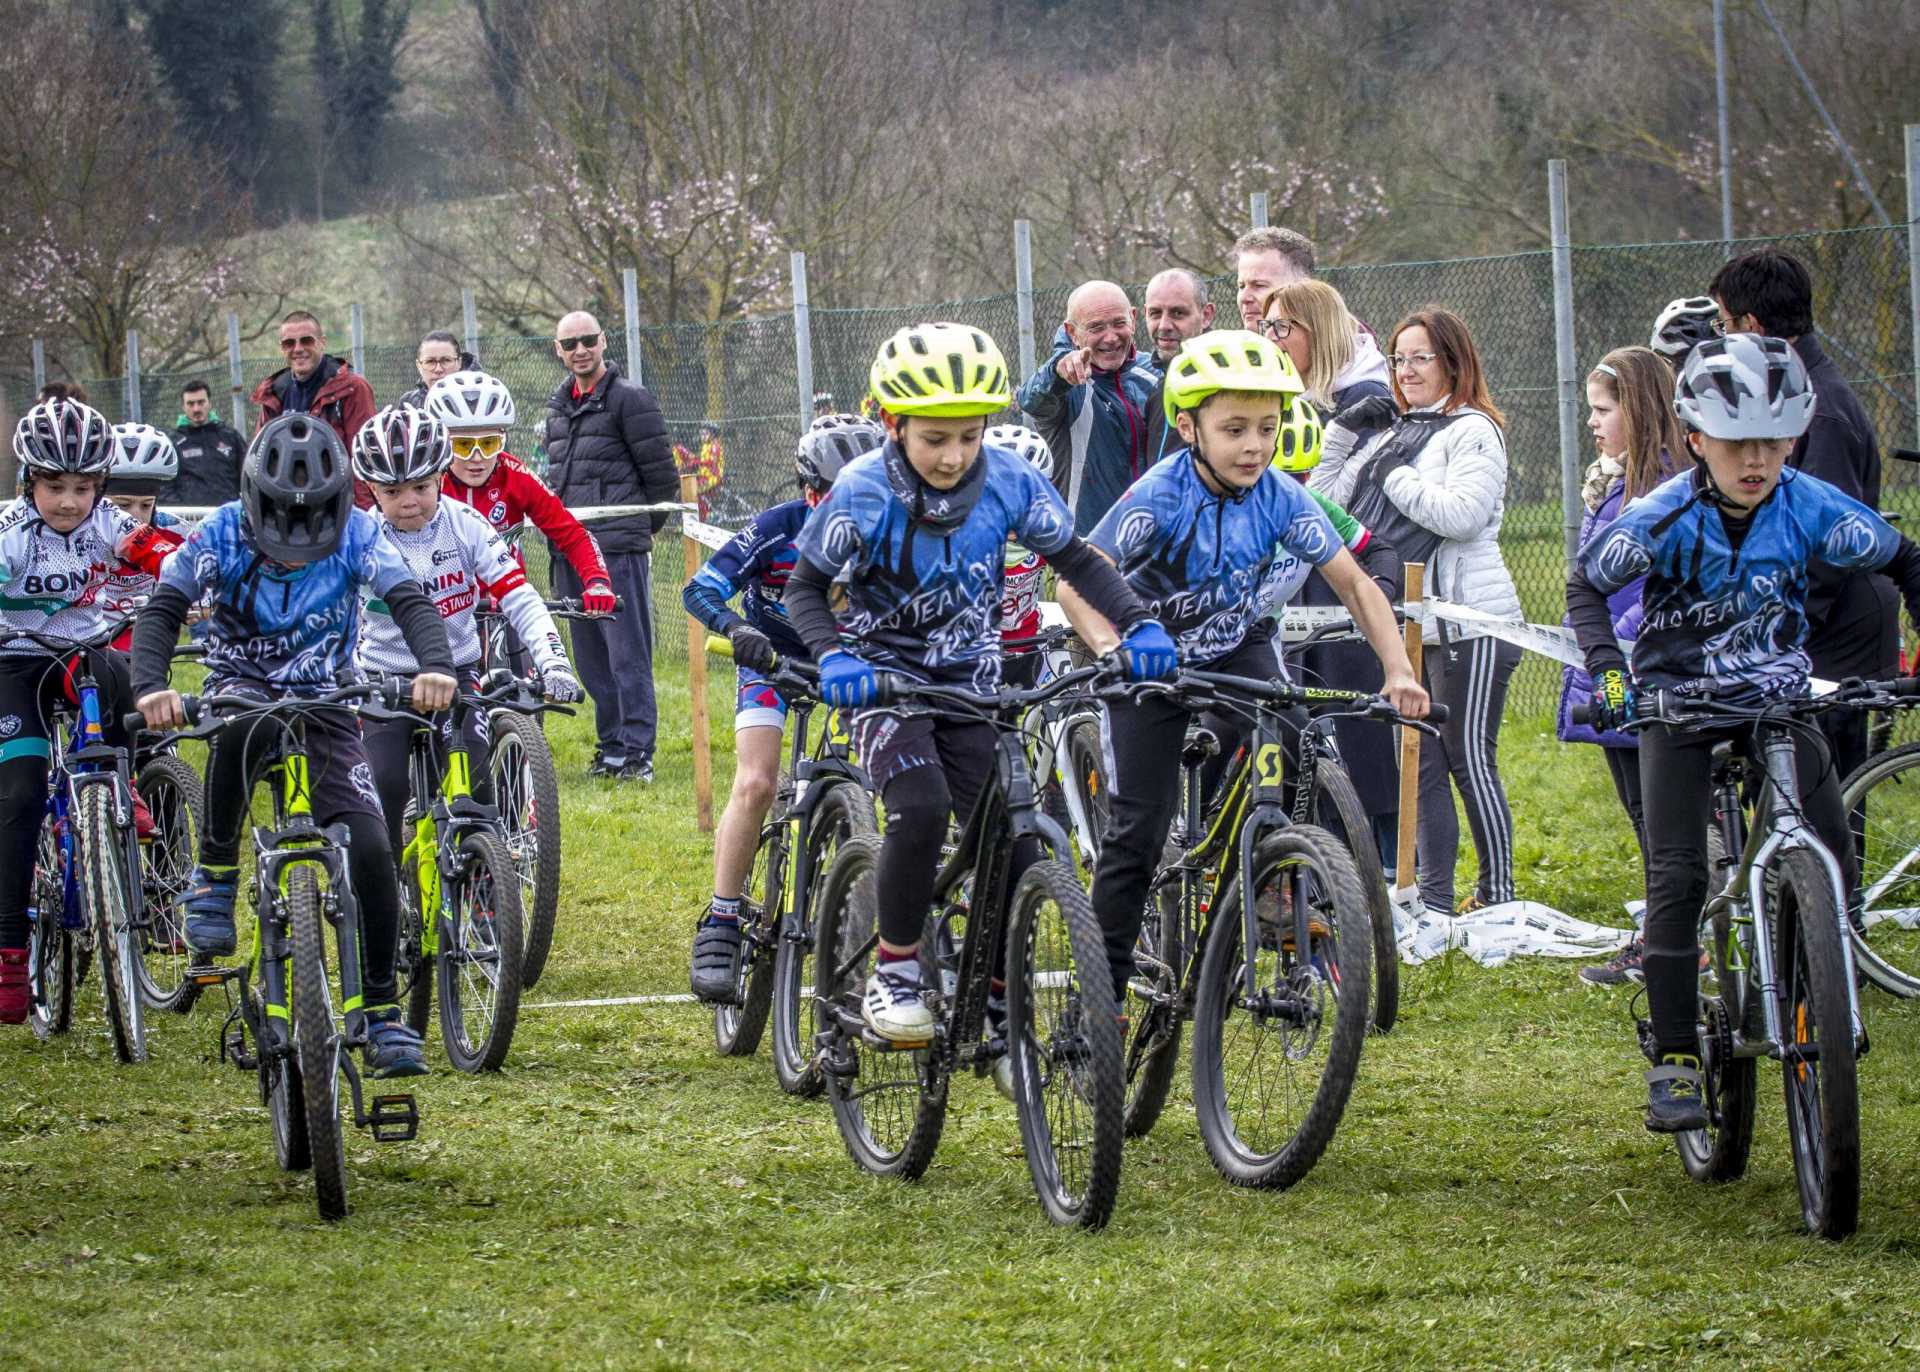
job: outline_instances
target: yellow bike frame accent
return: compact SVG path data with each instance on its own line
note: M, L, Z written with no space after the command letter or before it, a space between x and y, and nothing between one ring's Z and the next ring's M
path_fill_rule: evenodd
M442 902L438 865L438 838L431 814L421 814L416 820L414 837L407 843L402 858L403 863L412 863L416 874L420 900L419 912L423 954L430 960L438 955L438 913ZM440 787L440 796L449 803L472 795L471 761L465 747L450 748Z

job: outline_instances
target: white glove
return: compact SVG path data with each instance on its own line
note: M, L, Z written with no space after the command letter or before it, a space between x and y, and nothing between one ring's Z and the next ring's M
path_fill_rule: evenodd
M547 700L562 704L576 703L584 699L585 693L577 677L566 666L551 666L542 671L543 694Z

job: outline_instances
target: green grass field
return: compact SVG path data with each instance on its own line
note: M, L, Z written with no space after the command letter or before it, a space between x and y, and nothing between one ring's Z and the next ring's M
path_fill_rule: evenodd
M42 1046L23 1028L0 1031L0 1354L11 1367L946 1367L959 1366L1272 1367L1311 1358L1328 1367L1884 1367L1913 1362L1920 1337L1920 1089L1913 1069L1918 1011L1872 997L1873 1052L1863 1068L1866 1170L1861 1234L1837 1246L1801 1234L1774 1067L1762 1067L1762 1108L1750 1177L1716 1188L1687 1182L1671 1149L1643 1131L1627 995L1578 988L1570 963L1530 962L1489 972L1457 958L1404 971L1405 1006L1395 1033L1369 1042L1344 1126L1315 1172L1286 1194L1240 1193L1216 1180L1182 1098L1147 1139L1130 1144L1116 1222L1098 1236L1051 1230L1033 1203L1011 1107L972 1077L957 1083L946 1138L927 1180L912 1187L861 1176L847 1160L825 1104L782 1097L766 1061L716 1058L707 1017L687 1005L526 1010L507 1071L481 1080L441 1070L420 1085L423 1131L410 1145L350 1141L353 1216L338 1227L316 1221L308 1180L278 1172L252 1078L210 1061L219 1017L210 1006L158 1026L151 1065L114 1066L94 990L83 997L71 1037ZM650 791L585 779L586 728L559 721L569 855L555 959L532 1001L683 991L690 924L709 887L709 849L694 826L685 729L669 736ZM1630 893L1630 840L1595 753L1560 748L1544 727L1512 723L1505 752L1519 824L1522 892L1603 919ZM667 717L684 720L685 695L662 692Z

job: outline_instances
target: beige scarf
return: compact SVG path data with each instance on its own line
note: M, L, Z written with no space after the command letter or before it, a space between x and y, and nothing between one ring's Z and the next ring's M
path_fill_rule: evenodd
M1583 483L1582 494L1586 509L1590 512L1596 511L1604 501L1615 480L1623 478L1625 470L1623 463L1616 459L1602 454L1586 469Z

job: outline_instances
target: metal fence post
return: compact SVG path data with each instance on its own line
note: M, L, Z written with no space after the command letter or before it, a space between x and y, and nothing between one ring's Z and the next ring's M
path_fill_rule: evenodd
M1912 320L1913 371L1916 408L1916 444L1920 446L1920 124L1907 124L1905 128L1905 155L1908 222L1907 226L1910 297Z
M47 383L45 349L44 340L35 336L31 342L33 382L36 399Z
M477 359L478 347L477 309L475 293L472 288L463 288L461 293L462 305L464 349Z
M637 384L642 384L640 348L640 327L636 268L629 267L622 270L623 300L627 354L627 375Z
M240 320L236 312L229 312L227 316L227 341L230 393L231 397L229 422L244 441L249 437L245 382L241 352Z
M799 410L803 430L812 423L813 376L811 354L810 310L805 253L793 250L790 254L790 268L793 303L793 325Z
M139 347L139 333L130 329L126 338L125 387L125 410L128 422L135 423L142 422Z
M1035 333L1031 231L1031 222L1021 217L1013 223L1016 278L1017 344L1021 381L1032 375L1037 366Z
M1574 314L1565 160L1552 159L1548 163L1558 413L1566 555L1570 567L1577 554L1581 512Z
M353 370L364 377L366 373L364 358L365 345L364 318L361 305L356 302L350 304L350 359Z
M1267 192L1253 192L1250 197L1250 210L1251 226L1256 229L1269 227L1269 196Z
M1725 0L1714 0L1713 15L1718 132L1718 143L1722 238L1725 256L1731 257L1733 236L1732 176L1730 155L1729 106L1727 67Z

